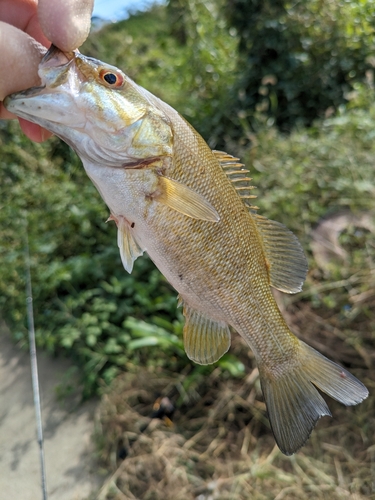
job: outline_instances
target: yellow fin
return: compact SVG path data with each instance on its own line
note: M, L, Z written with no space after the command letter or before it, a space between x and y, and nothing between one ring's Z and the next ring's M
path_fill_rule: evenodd
M254 210L259 207L252 206L249 200L256 198L256 195L251 194L251 190L256 187L250 184L252 179L249 175L249 171L246 169L244 164L240 162L239 158L234 157L224 152L213 150L212 152L220 164L228 178L232 183L238 194L245 204L245 205Z
M260 363L259 370L262 389L273 433L277 444L282 452L287 455L291 455L304 445L311 433L317 421L323 416L332 416L327 404L317 390L316 387L344 405L356 405L363 401L368 395L367 389L360 381L339 365L331 361L309 346L300 341L297 363L286 363L273 372Z
M218 222L220 218L217 212L207 200L202 196L183 184L179 182L166 177L160 176L159 179L159 185L162 191L154 198L159 202L163 203L171 208L192 218L214 222Z
M212 150L213 155L214 155L224 169L231 169L234 167L244 167L244 164L240 163L240 159L233 156L225 152L217 150Z
M231 338L229 328L227 324L223 322L217 322L206 317L199 312L191 308L185 304L184 307L185 324L183 332L184 334L184 344L186 353L189 358L195 362L202 365L212 364L222 357L228 350L231 344Z
M123 217L118 217L120 218L115 219L117 224L118 230L118 246L120 250L120 254L123 265L125 269L128 273L132 272L134 262L138 257L142 255L144 251L142 250L134 239L130 229L129 224Z
M308 270L308 264L301 245L295 235L282 224L268 219L255 213L251 213L254 219L261 236L267 260L270 266L269 270L270 282L271 286L286 293L295 293L300 292Z

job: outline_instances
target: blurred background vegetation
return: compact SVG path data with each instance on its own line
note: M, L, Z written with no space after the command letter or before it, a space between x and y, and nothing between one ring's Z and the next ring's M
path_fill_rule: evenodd
M244 160L257 186L259 213L284 223L300 238L309 260L310 269L303 293L278 300L290 324L302 338L358 375L370 388L374 388L375 292L375 243L372 223L360 223L364 216L373 220L375 192L374 181L375 133L374 77L375 63L375 3L371 0L307 0L299 3L280 0L170 0L166 5L158 6L92 33L81 52L121 67L129 76L177 109L202 134L212 148L223 149ZM79 367L85 396L89 396L124 372L136 372L141 366L155 374L163 370L184 375L178 379L181 405L187 404L186 396L197 392L206 379L239 380L256 373L251 355L237 338L230 353L212 367L193 366L184 354L181 336L183 321L175 293L146 256L138 259L131 276L121 266L114 223L105 223L109 211L86 176L76 155L55 137L42 145L29 142L20 132L16 123L0 123L1 166L0 173L0 310L21 346L27 344L25 293L25 233L30 242L37 344L51 353L70 355ZM342 483L332 443L325 453L333 453L330 465L340 478L320 498L342 498L343 492L365 498L374 493L373 478L355 482L356 474L347 457L348 483ZM355 449L368 465L373 458L374 400L370 398L355 415L362 421ZM336 245L328 257L319 260L313 244L322 222L341 213L348 219L337 231ZM254 431L259 438L266 423L259 416L259 404L246 409L260 422ZM242 496L219 496L214 498L268 498L245 488ZM305 498L301 492L290 494L284 498ZM264 474L269 477L272 464L268 461ZM259 386L254 396L261 406ZM150 498L181 498L161 495ZM266 439L264 446L270 451L272 447Z

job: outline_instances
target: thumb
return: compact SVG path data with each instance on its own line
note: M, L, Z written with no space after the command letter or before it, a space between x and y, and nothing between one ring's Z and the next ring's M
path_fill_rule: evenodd
M77 48L85 41L89 33L94 0L59 0L39 0L38 5L38 13L39 21L43 31L48 39L56 46L63 51L68 52Z

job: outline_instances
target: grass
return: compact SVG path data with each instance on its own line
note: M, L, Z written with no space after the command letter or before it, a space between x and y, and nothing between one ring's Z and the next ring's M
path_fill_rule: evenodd
M101 460L111 472L97 499L184 499L188 500L213 498L222 500L259 499L356 499L375 498L373 461L374 455L373 437L375 429L372 399L357 408L344 409L335 404L330 404L335 418L321 421L307 445L293 457L284 457L275 445L265 416L256 367L250 370L243 381L225 380L217 369L209 377L202 377L192 391L184 395L185 401L177 407L172 424L151 417L156 397L168 395L172 402L179 401L186 374L152 371L139 367L132 373L128 373L117 380L110 393L103 397L97 421L97 439L101 440ZM119 450L128 455L122 461L119 457ZM246 357L243 347L238 347Z

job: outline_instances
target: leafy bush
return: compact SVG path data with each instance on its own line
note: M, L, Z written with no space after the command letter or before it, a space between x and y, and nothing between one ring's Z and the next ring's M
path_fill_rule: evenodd
M374 209L374 185L373 180L374 164L375 108L373 104L374 89L358 88L357 99L364 107L356 106L354 101L349 107L341 107L338 113L334 116L318 122L308 129L297 129L288 136L281 134L273 127L262 129L254 138L254 145L245 155L245 159L250 167L254 183L256 184L259 198L258 205L272 218L276 218L298 233L302 238L320 218L330 213L346 209L355 212Z
M348 0L309 0L304 2L249 0L232 0L227 2L228 23L238 31L240 53L235 90L231 104L233 115L240 114L237 124L246 119L256 128L258 114L268 116L270 121L288 132L295 125L311 125L314 119L324 116L326 112L330 113L348 100L354 84L363 81L368 72L373 73L375 39L373 27L375 4L370 0L359 2Z

